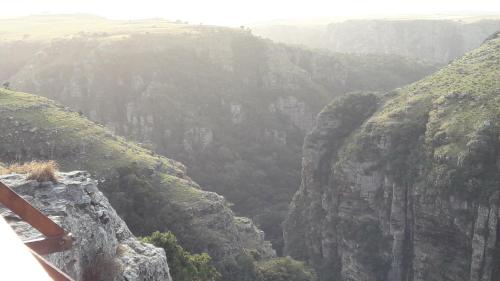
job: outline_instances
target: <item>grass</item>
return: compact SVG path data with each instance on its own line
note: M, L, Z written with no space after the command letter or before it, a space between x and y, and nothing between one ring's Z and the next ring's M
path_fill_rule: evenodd
M395 178L409 180L412 173L423 173L414 169L416 161L428 170L425 174L429 182L438 182L442 190L461 192L467 189L465 180L451 184L449 179L458 178L472 168L478 173L490 175L492 169L474 158L474 152L469 149L469 142L483 135L499 135L500 101L500 38L494 38L436 73L410 85L397 90L374 115L357 130L353 132L339 154L339 164L348 165L353 158L359 161L373 161L373 167L382 167L393 172ZM486 183L476 184L475 194L485 190L486 197L490 195L485 187ZM484 176L484 182L489 180L488 176ZM413 156L422 156L421 161ZM470 162L462 162L467 158Z
M2 88L0 88L0 103L1 107L9 108L22 109L28 109L34 106L38 106L43 105L50 101L46 98L42 97L33 95L31 95Z
M178 174L183 174L183 165L179 163L158 155L136 144L114 134L104 127L88 120L76 112L64 110L62 106L48 99L29 94L4 89L0 89L0 109L3 113L0 119L4 131L23 133L23 129L14 126L25 126L32 129L37 128L35 132L26 131L25 135L17 136L25 140L23 147L41 147L46 151L50 151L52 146L56 151L54 156L49 155L48 159L57 159L58 163L66 170L86 170L92 173L95 177L100 178L108 175L110 171L134 163L143 168L156 169L154 168L161 165L162 184L165 190L175 201L187 203L194 202L201 199L201 191L194 187L187 181L176 176ZM14 141L8 146L10 151L20 149L20 144ZM65 151L71 151L71 154L57 155ZM4 140L4 148L7 148L8 140Z
M56 131L53 138L55 142L61 142L68 146L77 147L81 146L85 144L87 151L96 153L88 153L83 161L88 162L87 165L99 169L116 166L120 163L127 162L137 162L147 166L153 165L158 161L164 162L165 166L171 166L171 163L165 158L152 155L150 151L139 146L120 137L113 135L109 130L102 126L96 124L81 116L76 112L63 110L58 104L48 99L24 93L0 89L0 108L8 109L7 115L15 120L30 124L30 126L40 129L50 129ZM109 155L104 159L103 155Z
M2 165L0 165L0 175L2 175L9 174L9 170L5 167Z
M181 203L187 203L187 204L199 202L202 198L203 191L190 187L186 180L175 177L170 175L164 174L162 177L162 183L170 188L166 191L168 195L176 199L176 202Z
M46 182L48 181L57 182L58 180L56 173L58 172L58 164L54 161L32 161L26 163L20 164L16 163L8 166L9 167L0 167L0 174L9 174L13 173L22 174L27 174L27 180L35 180L39 182Z
M422 118L424 113L430 115L427 133L428 141L439 131L446 132L453 141L459 141L461 149L465 149L466 138L467 132L475 131L487 120L493 120L498 112L498 91L500 87L500 54L497 50L500 46L500 39L493 39L435 74L402 89L397 97L388 101L381 111L372 118L372 122L376 123L381 134L386 134L392 125ZM459 95L458 99L453 97Z
M32 16L0 20L0 34L1 40L8 41L22 40L41 41L50 40L56 38L60 38L91 34L97 38L111 38L143 33L154 34L171 34L196 33L198 26L158 19L132 20L111 20L95 16L87 15L52 15L48 16Z

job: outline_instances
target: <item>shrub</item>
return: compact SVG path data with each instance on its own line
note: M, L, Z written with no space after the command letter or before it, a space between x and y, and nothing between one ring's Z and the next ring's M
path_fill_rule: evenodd
M166 253L171 275L174 281L214 281L219 280L220 274L212 264L211 258L207 253L197 254L192 254L184 250L178 243L174 234L170 232L163 232L156 231L149 236L142 238L143 242L149 243L164 249Z
M16 173L21 174L27 174L27 179L32 180L36 180L39 182L43 182L48 181L57 182L57 178L56 174L58 170L58 164L54 161L33 161L28 163L20 164L13 164L7 167L0 167L0 174Z

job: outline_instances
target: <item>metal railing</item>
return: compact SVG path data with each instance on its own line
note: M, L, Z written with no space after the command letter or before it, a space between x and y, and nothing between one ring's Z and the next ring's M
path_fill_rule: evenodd
M25 200L9 187L0 182L0 203L9 209L23 220L32 226L45 236L44 238L26 241L23 242L30 250L32 254L38 261L53 280L58 281L72 281L74 280L41 256L44 255L64 251L71 248L74 240L70 232L68 233L61 227Z

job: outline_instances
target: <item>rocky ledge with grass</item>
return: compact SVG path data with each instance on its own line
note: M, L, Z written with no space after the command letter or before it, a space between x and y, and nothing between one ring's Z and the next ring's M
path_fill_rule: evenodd
M0 176L0 180L12 188L25 199L73 235L76 239L72 248L66 251L48 255L47 259L76 280L171 280L164 250L138 241L133 235L123 220L119 217L106 198L97 188L97 182L91 178L88 173L79 171L57 174L57 183L32 180L27 179L30 175L12 174ZM41 234L19 218L9 210L1 208L0 213L23 239L32 239L39 238Z
M264 239L264 233L255 226L251 220L237 218L230 208L230 204L220 195L204 190L188 176L184 165L174 160L158 155L151 151L115 135L103 126L94 123L79 114L45 98L29 94L0 89L0 161L8 163L55 160L63 171L85 170L89 172L94 179L98 179L98 187L104 193L115 210L136 236L146 236L156 231L164 232L171 231L178 239L183 248L192 253L208 253L225 281L240 281L246 270L246 260L241 256L250 256L257 261L268 260L276 255L269 242Z

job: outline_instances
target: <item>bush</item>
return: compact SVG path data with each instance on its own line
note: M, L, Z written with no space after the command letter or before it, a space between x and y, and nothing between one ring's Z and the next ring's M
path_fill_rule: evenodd
M56 174L58 171L58 164L54 161L33 161L28 163L20 164L13 164L5 168L0 166L0 174L18 173L19 174L27 174L27 179L32 180L36 180L39 182L44 182L48 181L57 182L57 178Z
M184 250L178 243L174 234L170 232L166 232L162 233L157 231L148 236L143 238L143 242L149 243L164 249L166 253L171 275L174 281L214 281L219 280L220 276L219 272L215 268L212 264L211 258L207 253L197 254L192 254Z

